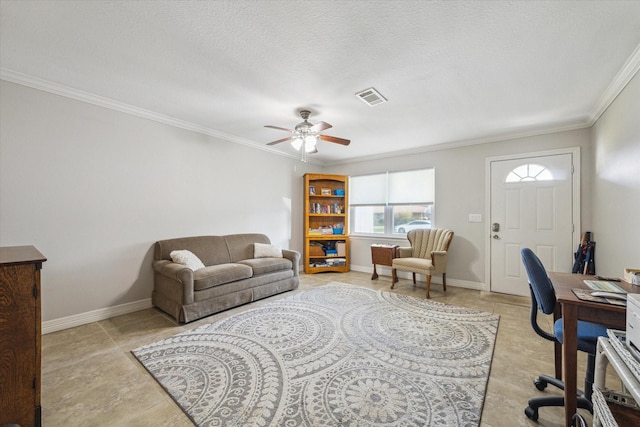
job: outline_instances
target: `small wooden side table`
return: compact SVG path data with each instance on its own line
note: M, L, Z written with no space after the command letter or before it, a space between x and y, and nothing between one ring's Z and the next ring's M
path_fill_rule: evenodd
M392 264L392 260L397 257L397 250L399 247L398 245L372 244L371 249L373 268L373 274L370 280L374 280L378 278L378 275L376 269L376 264L380 265L391 266Z

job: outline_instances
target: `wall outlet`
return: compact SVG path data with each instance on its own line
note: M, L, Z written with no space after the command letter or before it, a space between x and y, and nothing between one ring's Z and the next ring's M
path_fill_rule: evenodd
M472 223L478 223L482 222L481 214L469 214L469 222Z

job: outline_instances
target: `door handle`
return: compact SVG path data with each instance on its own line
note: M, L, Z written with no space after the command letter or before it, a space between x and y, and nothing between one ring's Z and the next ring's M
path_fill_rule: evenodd
M492 238L498 240L496 239L500 239L500 237L496 234L495 233L492 237Z

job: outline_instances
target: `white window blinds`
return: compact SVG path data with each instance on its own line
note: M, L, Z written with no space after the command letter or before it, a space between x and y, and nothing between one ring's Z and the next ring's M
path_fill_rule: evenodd
M434 204L434 168L418 170L350 177L350 206L394 205L403 204Z
M400 204L429 204L434 202L434 169L419 170L389 173L389 192L388 203L393 205Z
M375 205L385 205L387 198L387 173L383 174L369 175L364 176L352 177L350 179L349 186L350 206Z

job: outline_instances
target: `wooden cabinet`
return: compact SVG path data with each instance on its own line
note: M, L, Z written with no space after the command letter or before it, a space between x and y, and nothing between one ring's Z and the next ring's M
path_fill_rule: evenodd
M349 239L348 234L348 177L343 175L305 174L304 179L304 234L305 238L304 253L304 271L308 274L326 271L345 272L349 271Z
M0 247L0 425L15 424L25 427L41 425L40 393L41 347L41 310L40 287L40 271L45 258L34 246Z

